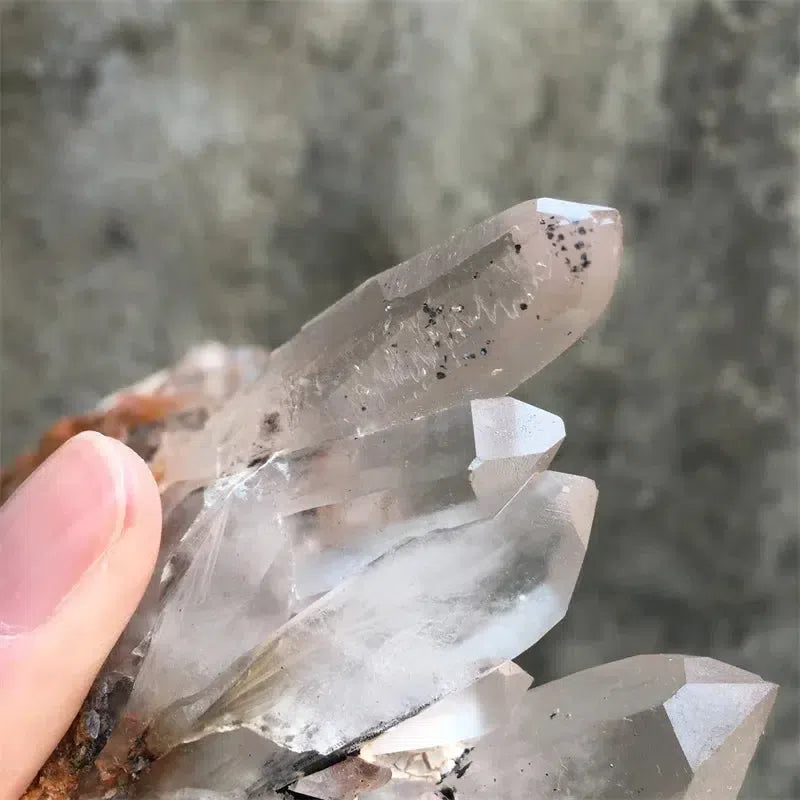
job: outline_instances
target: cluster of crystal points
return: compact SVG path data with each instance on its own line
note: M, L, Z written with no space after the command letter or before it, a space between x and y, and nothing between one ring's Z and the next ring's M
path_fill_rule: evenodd
M107 664L96 693L127 695L124 710L83 787L84 798L275 798L279 793L322 800L523 797L621 798L735 797L777 692L776 687L750 674L708 659L660 655L631 658L540 686L511 660L540 639L566 612L587 546L597 494L592 480L548 470L565 432L558 416L504 396L575 342L603 311L614 289L621 252L621 224L614 210L540 199L521 204L370 280L310 323L267 359L253 350L259 369L197 430L167 432L155 460L164 482L165 533L157 571L142 604Z

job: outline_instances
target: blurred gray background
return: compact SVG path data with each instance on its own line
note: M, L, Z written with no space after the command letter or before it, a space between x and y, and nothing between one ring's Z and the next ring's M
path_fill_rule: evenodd
M169 362L201 339L276 344L358 282L468 224L528 197L547 195L616 205L626 217L627 254L621 286L602 325L518 394L564 416L569 436L558 467L594 476L601 488L598 516L584 572L567 619L528 656L538 681L641 651L677 651L711 655L764 675L785 686L742 797L800 798L798 758L798 163L800 152L798 85L800 3L685 0L411 3L121 2L23 0L2 5L2 457L7 462L59 415L89 408L104 394Z

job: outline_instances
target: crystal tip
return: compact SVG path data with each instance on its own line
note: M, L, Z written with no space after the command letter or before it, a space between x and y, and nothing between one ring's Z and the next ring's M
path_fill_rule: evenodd
M619 218L619 211L610 207L597 205L585 204L553 198L538 198L536 202L536 209L539 213L555 215L565 218L571 222L576 223L593 218L593 212L609 212L603 216L613 221Z

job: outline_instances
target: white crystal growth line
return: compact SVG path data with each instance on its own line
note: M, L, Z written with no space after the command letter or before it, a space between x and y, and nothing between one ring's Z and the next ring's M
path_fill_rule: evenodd
M294 618L248 658L229 688L196 697L158 719L149 739L155 751L177 741L205 735L217 729L245 726L291 750L330 753L406 717L447 694L460 689L540 639L565 613L585 552L584 543L592 516L576 519L568 496L578 493L595 498L595 485L588 479L547 472L533 478L492 518L414 539L393 550Z
M203 688L240 656L262 642L294 612L358 572L393 546L437 528L452 527L493 515L534 474L547 467L564 437L563 421L555 415L508 397L473 402L362 437L336 440L302 450L279 453L262 466L234 479L224 479L207 491L207 505L178 544L167 570L173 570L172 562L190 564L182 575L175 577L155 626L128 705L128 714L146 723L157 710ZM228 643L226 647L207 648L211 640Z

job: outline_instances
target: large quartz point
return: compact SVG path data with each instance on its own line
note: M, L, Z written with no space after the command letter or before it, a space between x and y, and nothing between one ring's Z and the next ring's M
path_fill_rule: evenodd
M492 797L562 797L607 800L637 799L642 800L732 800L737 795L777 694L777 687L750 673L708 658L673 655L642 655L594 668L530 690L508 724L482 738L438 789L440 796L469 800L481 800ZM386 800L410 796L408 787L387 787L364 795L363 800ZM419 784L417 797L427 797L431 787Z
M467 403L369 435L325 442L310 448L283 452L233 478L222 479L206 491L206 506L173 549L163 546L160 558L162 577L138 611L129 631L153 630L136 652L144 654L127 708L127 715L147 722L161 708L204 687L248 650L258 645L295 613L402 542L437 529L454 527L497 514L531 476L547 468L565 434L561 418L506 396Z
M295 449L328 439L370 432L469 400L507 394L578 340L606 307L616 281L622 246L622 226L616 210L546 199L523 202L370 279L306 325L294 338L271 354L266 374L209 419L202 436L177 433L165 439L157 462L167 481L207 480L236 471L251 460L287 447Z

